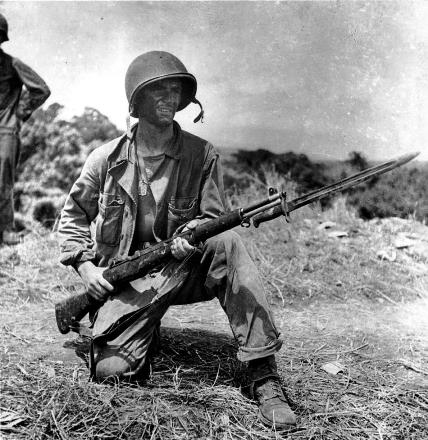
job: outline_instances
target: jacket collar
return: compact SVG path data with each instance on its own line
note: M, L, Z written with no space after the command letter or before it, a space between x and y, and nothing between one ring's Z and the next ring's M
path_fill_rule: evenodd
M180 125L175 121L173 121L174 136L173 137L172 141L168 146L165 152L165 155L175 159L178 160L181 158L182 146L182 131Z
M135 136L138 123L131 128L131 137L129 140L126 134L119 138L115 147L108 157L108 162L110 166L108 172L124 190L136 205L138 198L138 176L137 163L135 159ZM178 123L174 120L174 137L172 141L165 151L165 155L177 160L181 158L182 135L181 128Z
M134 164L135 158L134 150L135 146L135 139L138 123L131 127L131 138L128 140L126 133L118 140L117 145L110 154L108 158L108 162L116 162L116 165L123 161L127 161ZM165 151L165 155L178 160L181 158L182 132L180 125L175 121L173 121L174 136L171 143L170 143Z
M134 159L132 137L130 140L125 133L117 142L117 144L109 155L107 159L109 167L108 172L112 177L123 189L129 196L134 203L137 204L138 196L138 174L136 161ZM132 133L135 133L135 125L132 129Z
M134 161L134 156L132 153L132 146L136 131L137 125L136 123L131 129L131 137L129 140L126 133L119 138L116 146L113 150L108 157L108 163L114 163L118 165L122 162L126 161L132 164Z

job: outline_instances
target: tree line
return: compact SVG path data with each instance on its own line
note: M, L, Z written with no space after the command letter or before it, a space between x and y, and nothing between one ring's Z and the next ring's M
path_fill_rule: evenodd
M60 208L66 194L77 177L88 154L95 148L121 135L121 131L104 115L96 109L87 107L81 115L65 120L61 118L62 105L55 103L44 109L38 109L21 129L21 156L17 172L18 178L15 194L16 210L29 211L28 205L32 206L33 216L47 225L51 225ZM266 149L259 149L254 151L240 150L234 153L225 163L225 188L244 191L254 179L264 183L267 168L294 181L297 193L304 193L328 184L340 178L346 177L372 165L361 152L352 152L346 161L332 163L314 162L307 155L290 152L275 154ZM379 218L394 216L405 218L411 216L421 221L428 221L428 164L418 167L411 164L373 179L347 192L347 201L363 219ZM325 199L324 206L330 202Z

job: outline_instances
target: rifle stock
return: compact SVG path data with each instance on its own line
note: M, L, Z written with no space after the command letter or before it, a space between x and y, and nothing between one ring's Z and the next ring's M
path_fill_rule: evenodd
M98 309L103 304L93 299L88 293L84 292L76 295L71 296L62 301L58 302L55 306L56 321L60 333L65 334L69 332L74 322L79 321L87 314Z

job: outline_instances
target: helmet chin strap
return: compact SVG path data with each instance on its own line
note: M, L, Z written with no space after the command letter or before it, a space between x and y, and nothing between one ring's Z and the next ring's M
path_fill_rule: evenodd
M130 112L129 111L126 117L126 134L128 142L130 142L132 137L131 126Z
M204 110L202 105L198 99L197 98L193 98L191 102L200 106L200 111L198 115L193 121L195 123L199 122L203 123L204 117ZM131 106L130 107L129 111L126 117L126 132L128 141L130 141L132 137L131 129L130 116L133 110Z
M198 104L200 108L200 112L199 115L192 121L195 123L201 121L201 123L203 123L204 115L204 110L202 106L202 105L199 100L194 97L192 100L192 103Z
M130 146L131 146L132 135L131 126L131 114L130 116L131 111L129 111L126 117L126 141L128 153L128 160L130 160L131 150Z

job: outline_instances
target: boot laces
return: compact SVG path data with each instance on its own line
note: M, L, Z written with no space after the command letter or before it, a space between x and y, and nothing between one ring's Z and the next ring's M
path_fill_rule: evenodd
M256 389L255 392L256 397L260 400L268 400L279 397L281 401L285 399L284 394L282 390L280 382L277 380L268 379L268 380L259 385Z
M283 392L281 386L281 384L276 380L275 380L270 381L270 382L272 389L272 391L276 398L277 397L283 397Z

